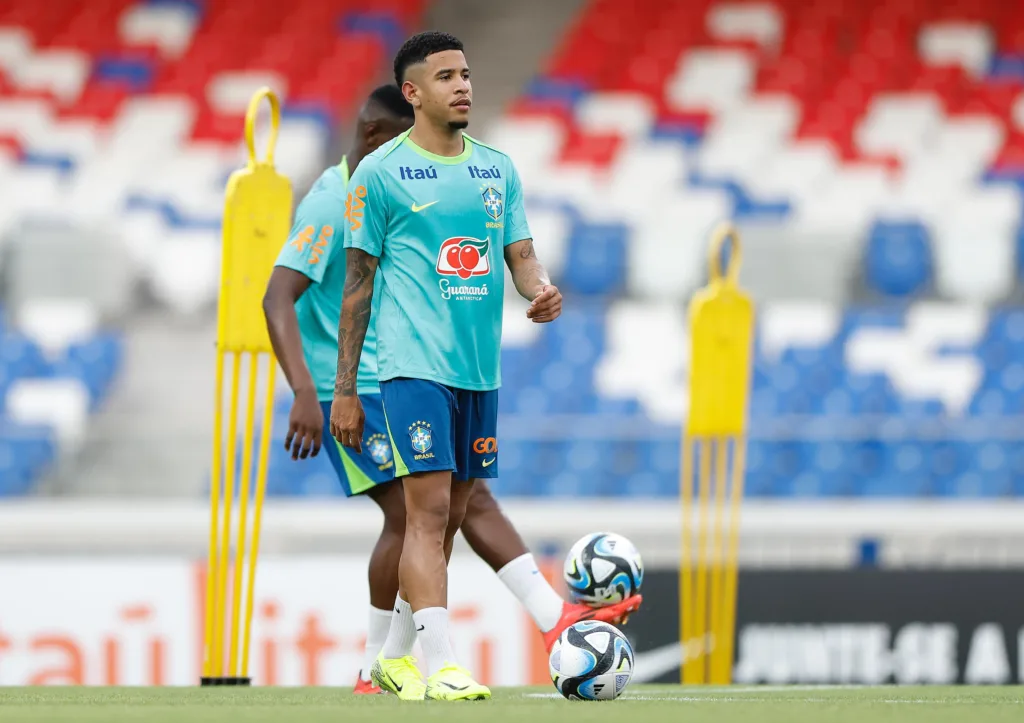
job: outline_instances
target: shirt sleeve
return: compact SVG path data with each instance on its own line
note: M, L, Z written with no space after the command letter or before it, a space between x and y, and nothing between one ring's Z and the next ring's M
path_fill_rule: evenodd
M378 258L382 255L388 217L388 198L384 181L383 171L376 159L363 159L349 183L345 214L346 222L344 240L344 248L357 248Z
M506 191L507 197L505 205L505 225L504 246L526 239L532 238L526 216L520 179L517 171L510 161Z
M342 200L336 196L328 193L318 193L307 197L300 204L296 212L295 219L287 241L280 252L275 265L292 269L305 275L315 283L321 283L334 242L342 242L344 206Z

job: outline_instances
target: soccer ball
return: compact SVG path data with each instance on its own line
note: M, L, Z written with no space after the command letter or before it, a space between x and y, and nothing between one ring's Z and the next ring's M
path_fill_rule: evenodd
M581 621L567 628L555 643L549 657L549 671L553 683L560 693L569 700L612 700L617 698L630 682L634 664L633 651L626 637L616 628L606 623L594 621Z
M639 592L643 581L643 565L640 554L632 543L623 536L611 533L593 533L577 541L570 550L564 563L564 577L572 601L594 607L602 607L618 603Z

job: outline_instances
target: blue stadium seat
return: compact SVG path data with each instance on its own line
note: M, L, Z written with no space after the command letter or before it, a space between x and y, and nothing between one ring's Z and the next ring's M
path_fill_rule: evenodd
M340 23L340 30L349 33L364 33L377 36L388 50L389 53L394 53L405 39L406 33L400 22L391 13L386 12L349 12L342 17Z
M40 349L26 337L12 330L0 336L0 366L5 366L10 374L15 378L26 377L45 376L48 372L49 366L45 360Z
M154 74L154 63L148 59L137 57L126 57L118 55L104 55L96 58L93 68L94 79L106 85L118 85L133 93L144 92L152 85Z
M531 80L525 90L524 95L530 99L563 105L567 108L571 108L585 96L588 90L585 84L577 82L540 76Z
M869 233L866 253L866 278L868 285L879 292L890 296L903 297L920 292L931 279L933 261L928 231L923 224L911 222L901 223L877 222Z
M566 291L582 295L605 296L621 291L625 281L626 255L628 228L621 224L591 224L581 223L574 224L569 241L569 248L563 273L563 284Z
M752 439L747 442L745 473L745 495L753 498L769 496L774 494L775 480L772 470L771 457L774 451L772 443Z

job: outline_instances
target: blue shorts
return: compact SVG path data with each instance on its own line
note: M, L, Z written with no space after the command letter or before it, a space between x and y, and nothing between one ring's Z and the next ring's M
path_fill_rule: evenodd
M468 391L421 379L399 378L380 383L385 416L395 460L395 475L400 478L412 473L452 470L454 479L461 481L477 478L494 478L498 476L498 446L496 438L498 402L498 391Z
M331 435L329 426L331 402L321 402L325 423L323 435L323 446L338 476L347 497L362 494L376 486L395 480L395 463L389 438L380 394L359 395L364 410L365 420L361 454L343 446Z

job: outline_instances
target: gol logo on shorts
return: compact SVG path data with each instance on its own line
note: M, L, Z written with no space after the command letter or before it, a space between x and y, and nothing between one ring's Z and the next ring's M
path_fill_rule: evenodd
M486 438L479 438L474 441L472 448L475 453L480 454L492 454L497 452L498 445L495 437L488 437Z

